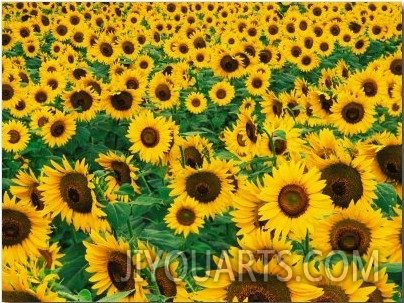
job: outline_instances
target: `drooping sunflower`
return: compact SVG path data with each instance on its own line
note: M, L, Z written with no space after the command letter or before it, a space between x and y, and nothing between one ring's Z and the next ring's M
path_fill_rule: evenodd
M126 136L132 144L130 150L135 153L139 152L140 158L144 161L156 164L163 159L165 153L169 151L172 138L172 133L170 129L170 125L164 117L155 117L151 111L147 110L143 110L134 117L130 123L128 130L128 134Z
M17 203L16 197L10 197L6 191L3 196L2 211L2 240L3 246L2 250L3 260L3 264L18 262L24 263L30 258L40 257L39 249L46 249L49 238L50 231L50 221L44 217L45 214L41 211L36 210L29 202L21 200Z
M209 96L212 101L216 104L220 106L224 106L230 103L231 102L235 95L235 90L234 86L229 83L230 82L224 80L213 85L209 93Z
M337 102L332 105L330 109L331 113L329 119L343 134L348 135L362 133L366 133L371 128L373 123L375 120L374 116L375 112L373 103L368 101L364 93L361 92L345 91L338 93Z
M41 191L37 190L40 183L38 179L30 168L27 172L22 170L17 173L16 177L12 180L15 185L10 185L10 190L11 194L23 201L28 202L38 210L44 210L44 204Z
M88 121L92 120L95 116L100 106L100 101L99 97L89 86L85 87L84 85L76 85L72 91L64 93L61 98L64 100L64 108L72 111L68 114L73 116L76 120L81 121Z
M295 281L295 278L287 279L279 279L288 277L284 267L279 264L277 258L273 258L266 264L262 257L257 260L250 259L253 254L241 253L239 248L231 247L228 252L223 252L221 258L214 256L214 260L218 267L218 270L210 270L208 279L205 278L201 281L198 277L194 277L198 285L202 285L205 289L195 293L196 298L204 302L242 302L246 301L257 302L305 302L315 298L323 294L322 289L312 285L303 280ZM292 277L303 276L303 272L296 265L287 267L290 271ZM240 264L245 264L248 262L251 266L252 271L248 271Z
M206 162L203 163L202 167L193 168L188 166L185 167L182 172L178 172L168 187L172 189L169 196L179 196L174 199L183 200L189 197L194 198L198 204L198 207L201 211L204 217L209 217L214 218L216 214L222 214L226 209L230 200L230 195L232 187L228 178L227 180L228 174L226 172L221 170L221 164L216 162L220 160L211 159L210 163Z
M21 122L17 120L10 120L10 121L2 123L2 148L8 152L20 152L24 150L27 146L30 139L30 135L26 126Z
M149 83L148 94L152 102L155 103L158 108L164 109L168 109L172 108L177 105L179 105L179 92L175 88L175 87L170 80L169 76L165 76L160 73L156 73L153 77Z
M52 219L60 214L62 218L69 224L73 224L76 230L82 230L88 233L91 229L100 230L104 226L100 221L100 217L105 217L105 213L101 209L101 204L97 201L94 191L95 186L92 182L93 175L88 173L88 167L85 163L85 159L76 162L73 168L65 157L64 157L61 165L52 160L51 163L53 167L45 166L43 169L44 176L41 177L41 183L37 190L42 191L42 196L45 204L45 208L52 212Z
M187 97L185 101L185 105L188 111L189 111L194 114L199 114L203 112L207 107L207 101L203 94L198 92L191 92Z
M95 162L99 163L105 170L113 172L113 175L109 175L105 177L108 187L106 194L110 199L110 201L118 200L127 202L129 198L127 195L117 195L113 192L119 190L120 186L125 183L131 184L135 191L140 194L140 190L138 185L136 183L137 178L136 173L138 170L131 162L133 155L127 157L123 154L119 155L109 150L107 154L99 154L99 155Z
M85 270L91 274L89 281L95 284L91 287L96 290L97 296L106 292L106 297L115 293L130 290L135 290L129 295L119 300L123 302L148 302L145 295L148 291L143 288L147 286L147 282L141 278L138 272L141 268L136 254L131 255L131 250L129 244L122 239L118 240L108 233L103 237L95 231L90 234L93 243L85 241L83 243L86 248L86 253L85 257L90 266Z
M36 273L37 270L32 263L28 265L25 259L22 264L18 263L8 266L3 264L2 271L2 299L6 302L66 302L66 299L59 297L57 293L51 290L51 285L58 277L54 274L48 274L43 277L39 277Z
M315 261L309 262L308 267L307 265L308 270L307 274L311 276L313 280L316 280L315 285L323 290L323 294L320 296L312 300L312 302L368 302L369 294L375 290L375 286L369 286L363 287L363 279L354 279L353 268L354 264L348 265L344 263L344 260L340 260L331 267L326 268L323 261L318 263L318 268L315 267ZM340 279L340 277L344 277L344 279Z
M183 199L185 200L177 199L175 201L168 210L168 214L165 216L164 220L169 228L174 229L174 234L182 234L186 238L190 233L194 233L199 234L199 229L203 228L204 222L203 218L203 214L199 208L199 203L189 196Z
M356 253L365 260L369 260L373 257L376 262L385 262L388 254L395 249L392 244L388 239L394 234L394 230L389 226L390 224L388 220L382 216L381 210L375 210L370 207L352 203L348 208L342 209L323 220L321 225L317 225L312 234L312 244L313 248L318 249L325 255L334 250L339 250L349 255Z
M60 259L66 255L59 252L61 248L58 243L59 242L55 242L51 244L49 243L47 248L43 250L41 249L38 251L41 253L43 261L43 266L45 269L49 269L53 270L59 267L62 267L63 265Z
M58 146L62 146L69 142L69 141L76 132L76 123L74 117L71 115L66 115L62 112L58 112L50 117L48 121L42 128L41 133L42 137L46 144L47 144L51 147Z
M264 227L270 231L275 230L275 235L281 233L286 235L292 232L294 238L301 238L305 236L307 231L312 232L317 221L327 215L332 213L334 209L330 197L321 193L326 184L321 178L320 170L313 168L305 173L305 163L292 161L280 164L278 168L273 168L272 172L272 176L266 175L263 180L263 187L258 197L266 203L260 208L259 212L261 221L269 220Z

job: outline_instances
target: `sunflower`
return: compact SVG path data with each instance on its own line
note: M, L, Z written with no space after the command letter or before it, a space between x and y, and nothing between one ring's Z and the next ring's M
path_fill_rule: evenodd
M208 68L210 65L210 56L211 56L208 48L199 48L197 49L191 50L190 55L189 53L190 60L192 60L194 66L198 68Z
M393 242L394 247L396 247L396 249L392 251L392 252L389 257L389 262L402 262L402 249L398 249L398 248L402 248L402 208L399 206L395 206L397 207L394 207L395 216L392 216L390 226L393 228L395 237L390 237L389 241Z
M356 73L350 78L348 83L355 87L361 88L365 95L366 101L376 103L380 100L386 97L386 93L387 91L385 81L383 81L383 76L382 71L375 71L369 68L361 72Z
M233 99L235 95L235 90L234 86L229 83L228 81L224 80L222 81L217 83L213 85L209 93L209 96L212 101L216 104L220 106L224 106L230 103Z
M173 171L180 168L176 166L181 165L181 161L184 160L184 165L192 167L192 168L201 167L205 161L209 161L209 160L213 155L212 143L210 143L207 139L202 137L198 134L199 135L190 135L179 139L177 144L173 148L171 154L171 160L170 164L172 167Z
M202 167L195 169L186 165L182 172L178 172L168 187L172 189L169 196L176 196L175 201L180 200L184 200L188 197L194 198L198 204L198 207L201 211L204 217L209 217L214 218L216 214L222 214L230 200L230 195L232 188L227 173L221 170L221 164L217 162L218 160L211 159L210 163L206 162L203 163Z
M287 276L285 268L279 264L277 258L273 258L265 265L263 259L256 260L247 260L247 254L241 253L239 249L235 247L231 247L228 253L224 252L221 258L214 256L214 260L218 267L218 270L211 270L208 280L201 281L196 277L197 284L203 286L205 289L195 293L196 298L204 302L242 302L246 301L257 302L305 302L315 298L323 294L323 291L319 288L309 284L303 280L296 282L293 278L286 281L278 278ZM298 265L286 267L291 270L292 276L297 276L302 277L303 275ZM246 264L246 260L250 264L253 271L248 271L240 264ZM225 269L225 273L219 271Z
M207 101L203 94L198 92L191 92L187 97L185 101L185 105L188 111L189 111L193 114L199 114L206 110L207 106Z
M27 57L32 58L36 57L39 54L40 50L40 43L38 38L29 38L29 39L23 41L22 47L24 51L24 53Z
M315 284L323 290L323 294L320 296L312 300L312 302L368 302L369 294L375 290L374 286L363 287L364 284L362 279L354 279L353 269L354 263L348 266L342 260L332 265L334 266L325 268L324 262L318 262L318 269L314 266L315 261L309 262L308 267L309 272L308 273L313 279L318 280ZM345 277L342 280L338 277Z
M54 168L46 165L43 169L44 176L41 179L41 183L37 190L42 191L42 196L46 207L52 214L52 218L56 217L59 213L68 224L73 224L76 230L82 230L87 232L92 229L99 230L102 225L100 221L100 217L105 217L104 213L101 209L101 205L96 199L94 191L95 185L91 182L93 175L88 173L88 167L85 163L85 158L81 162L77 160L73 168L64 156L62 166L51 159L51 163Z
M10 197L6 191L3 196L2 213L2 227L3 235L2 239L3 247L2 253L3 257L3 264L8 263L12 265L15 261L23 263L25 262L30 258L40 257L39 249L46 249L49 238L50 231L50 221L44 217L45 213L36 209L26 201L19 201L17 204L16 197Z
M76 85L71 92L66 92L61 96L64 101L64 108L71 111L69 114L78 121L86 121L88 122L93 119L96 115L97 111L100 106L100 102L99 97L89 86L85 87L84 85Z
M32 111L32 103L25 101L28 100L23 97L20 97L17 103L11 108L10 109L10 114L15 118L19 119L24 118L31 115Z
M13 30L10 23L5 23L7 22L3 21L2 36L2 51L4 52L10 50L14 45L16 41L16 38L13 32Z
M31 112L31 120L30 125L29 125L32 131L39 134L42 128L49 120L52 115L49 111L47 107L44 107L39 109L33 110Z
M23 264L16 263L11 266L2 266L2 299L6 302L66 302L66 299L59 297L58 294L51 290L53 284L58 277L54 274L49 274L41 276L35 273L38 269L31 264L25 265L27 263L25 259Z
M66 79L63 73L53 72L40 71L40 85L43 86L49 86L51 89L54 96L56 96L62 93L67 83Z
M257 154L262 157L263 156L271 156L275 155L280 156L286 153L295 154L299 154L300 151L302 151L304 142L300 137L300 129L296 128L292 117L278 118L276 116L274 120L266 119L262 126L265 131L266 135L261 136L261 139L258 143L258 147ZM277 131L283 131L285 134L285 140L277 136ZM273 147L272 145L270 140L273 140Z
M139 153L141 159L146 162L156 164L163 159L165 153L169 151L171 146L170 146L172 139L172 133L170 129L170 125L164 117L155 117L151 111L147 110L143 110L134 117L130 123L128 130L128 134L126 136L132 144L130 150L135 153Z
M160 73L156 73L153 77L149 83L148 95L153 103L159 108L164 109L168 109L172 108L177 105L179 105L179 92L175 88L175 87L171 82L169 76L165 76Z
M11 81L10 80L3 77L2 80L2 103L3 109L8 109L14 106L18 101L20 95L19 88L19 83L17 80Z
M390 183L395 186L396 191L400 198L402 197L402 136L395 136L392 134L385 132L384 133L375 135L369 138L368 147L368 152L364 154L366 158L370 160L370 168L374 174L378 182L385 182Z
M261 112L264 113L267 119L269 118L278 117L282 116L283 112L283 106L282 102L278 99L274 93L275 92L269 91L271 92L268 92L262 96L263 100L263 101L259 102L262 108Z
M204 223L202 210L201 212L198 202L193 198L188 196L182 200L177 198L168 210L168 214L165 216L164 220L169 228L174 229L174 234L183 234L185 238L191 233L199 234L199 229L203 227Z
M60 259L66 255L59 252L61 248L57 242L55 242L52 244L49 243L47 248L43 250L41 248L39 251L42 256L43 260L43 266L45 269L49 269L54 270L54 269L62 267L63 265Z
M247 90L251 95L258 96L264 94L269 85L271 74L269 73L255 72L257 73L252 73L247 77L246 82L246 86Z
M369 298L368 302L386 302L393 301L392 298L394 292L394 288L398 286L394 283L388 283L388 275L386 272L387 267L384 267L375 272L375 269L373 268L369 271L367 275L363 275L362 271L362 277L363 281L362 287L370 287L374 286L377 288L369 294ZM401 257L400 260L401 262Z
M360 37L354 40L351 47L352 54L353 53L356 55L360 55L366 52L366 51L370 44L370 42L368 38L363 36L358 36Z
M46 144L51 147L58 146L62 146L68 143L71 138L75 135L76 131L76 123L74 117L71 115L66 115L62 112L58 112L50 117L48 121L42 128L41 133L42 137Z
M263 187L258 197L266 203L261 207L259 212L261 221L269 220L264 227L271 231L275 229L275 236L281 232L286 235L292 232L294 237L301 238L305 236L307 229L310 233L314 230L314 226L318 220L333 212L332 202L330 197L321 193L326 184L321 178L320 170L313 168L305 174L305 163L290 161L282 164L272 170L272 176L266 175L263 180Z
M10 120L10 121L2 123L2 148L8 152L20 152L24 150L27 146L30 140L30 135L26 126L21 122L17 120Z
M112 86L106 91L102 97L101 101L104 103L102 105L105 109L106 113L116 120L123 119L129 119L133 117L133 116L139 108L139 105L141 101L141 93L137 90L127 89L123 87L119 88L113 88Z
M298 67L300 71L307 72L311 71L319 66L321 61L320 60L317 55L314 52L306 51L300 55L297 61L297 67Z
M330 109L332 113L329 118L329 121L337 127L342 134L349 135L361 133L366 133L372 126L375 120L374 116L375 112L373 104L367 100L365 94L361 92L355 93L351 91L343 91L338 94L337 102L332 105Z
M113 43L111 38L104 34L100 36L99 36L97 40L95 45L90 47L88 50L88 56L89 60L94 61L98 61L106 64L110 64L114 62L117 57L118 53L117 46Z
M119 190L120 186L125 183L131 184L135 191L140 194L140 190L138 185L136 183L137 178L136 173L138 170L131 162L133 155L126 157L123 155L119 155L109 150L107 154L99 154L98 158L94 161L102 166L104 170L109 171L114 173L104 178L108 185L106 195L109 196L111 201L118 200L127 202L129 198L127 195L117 195L113 193L118 190Z
M342 209L323 220L321 225L317 225L312 234L312 247L321 251L325 256L332 251L339 250L349 255L356 253L367 261L374 257L376 262L385 262L388 254L395 249L392 243L388 239L394 234L394 230L392 229L388 220L382 217L381 209L375 210L370 207L352 203L348 208Z
M212 54L216 54L211 56L212 63L214 74L218 76L229 78L237 78L241 77L244 73L243 58L239 55L234 55L223 48L218 46L217 48L212 49Z
M133 69L128 69L124 71L121 74L116 77L115 76L116 82L116 86L114 83L112 87L123 87L129 90L135 90L144 91L146 88L148 81L141 75L139 75L138 71Z
M141 55L137 57L135 64L134 64L136 69L139 70L142 75L148 75L154 67L154 62L153 58L145 54L146 55Z
M264 227L266 222L260 220L259 214L260 208L266 203L259 199L258 196L261 190L262 186L259 182L256 186L253 182L246 181L238 185L239 188L238 193L238 198L233 201L234 210L230 212L233 221L239 229L236 235L247 235L255 231Z
M42 106L50 104L53 100L55 96L54 92L50 86L43 86L39 85L31 84L28 89L28 93L30 97L36 103L33 103L36 108L42 107Z
M59 22L55 22L51 28L51 31L53 35L56 39L57 41L64 42L70 39L70 38L72 31L72 27L69 23L65 18L61 19L59 19Z
M135 60L138 55L139 49L139 47L136 42L129 34L123 34L125 35L120 35L117 40L116 43L118 45L117 50L119 54L118 56L122 56L130 60Z
M10 190L11 194L17 197L21 200L29 203L38 210L44 210L44 204L41 191L37 190L40 183L38 179L30 168L28 171L22 171L22 170L17 173L16 178L12 179L12 180L15 185L10 185Z
M139 259L135 253L132 257L129 244L122 239L117 240L111 235L106 233L104 237L93 231L90 236L93 243L86 241L82 242L86 248L86 253L85 258L88 262L90 266L85 269L92 275L88 280L95 284L91 287L96 290L97 296L106 292L106 297L115 293L130 290L135 290L131 294L119 300L123 302L148 302L145 293L148 291L143 287L147 286L147 282L142 279L138 274L139 266Z

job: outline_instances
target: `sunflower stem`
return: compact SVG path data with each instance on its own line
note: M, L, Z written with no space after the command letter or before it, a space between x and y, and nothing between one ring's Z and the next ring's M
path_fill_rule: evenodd
M133 237L133 230L129 220L128 218L127 223L128 229L129 231L130 239L134 238Z
M142 175L140 176L145 185L147 189L149 194L153 193L152 192L144 176L145 175Z
M75 230L73 230L72 235L74 243L75 244L79 243L78 242Z
M56 292L62 297L67 299L71 301L77 301L78 299L78 297L74 295L70 294L66 292L60 291Z

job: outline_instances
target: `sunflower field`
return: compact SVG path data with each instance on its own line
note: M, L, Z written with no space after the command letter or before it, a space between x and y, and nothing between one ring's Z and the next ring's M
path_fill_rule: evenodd
M64 301L101 302L401 302L402 271L402 2L287 2L214 2L2 2L2 302L60 302Z

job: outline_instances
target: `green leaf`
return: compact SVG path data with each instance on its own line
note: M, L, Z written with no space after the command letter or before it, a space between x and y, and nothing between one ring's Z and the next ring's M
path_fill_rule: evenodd
M126 223L129 217L131 209L130 205L124 202L118 202L114 203L111 203L107 205L104 209L107 216L108 221L113 228L117 229L121 226Z
M376 187L376 191L375 192L377 196L377 200L376 198L375 203L388 217L392 214L392 208L397 205L397 194L393 185L386 183L378 183Z
M78 294L78 301L83 302L92 302L92 297L91 293L88 289L85 289L81 290Z
M135 193L134 189L132 185L128 183L123 183L119 189L113 193L120 195L135 195Z
M160 205L164 204L164 200L163 199L150 196L146 195L144 195L137 197L136 200L131 202L130 204L132 205L147 206L149 207L158 204L156 205Z
M126 297L131 294L134 290L135 289L127 291L121 292L119 292L114 294L103 298L97 301L98 302L118 302L122 299Z
M401 273L402 271L402 263L387 263L389 264L384 264L379 267L386 267L386 272L389 273Z
M286 141L286 132L282 130L275 130L273 133L274 137L273 135L273 140L275 140L280 139Z

